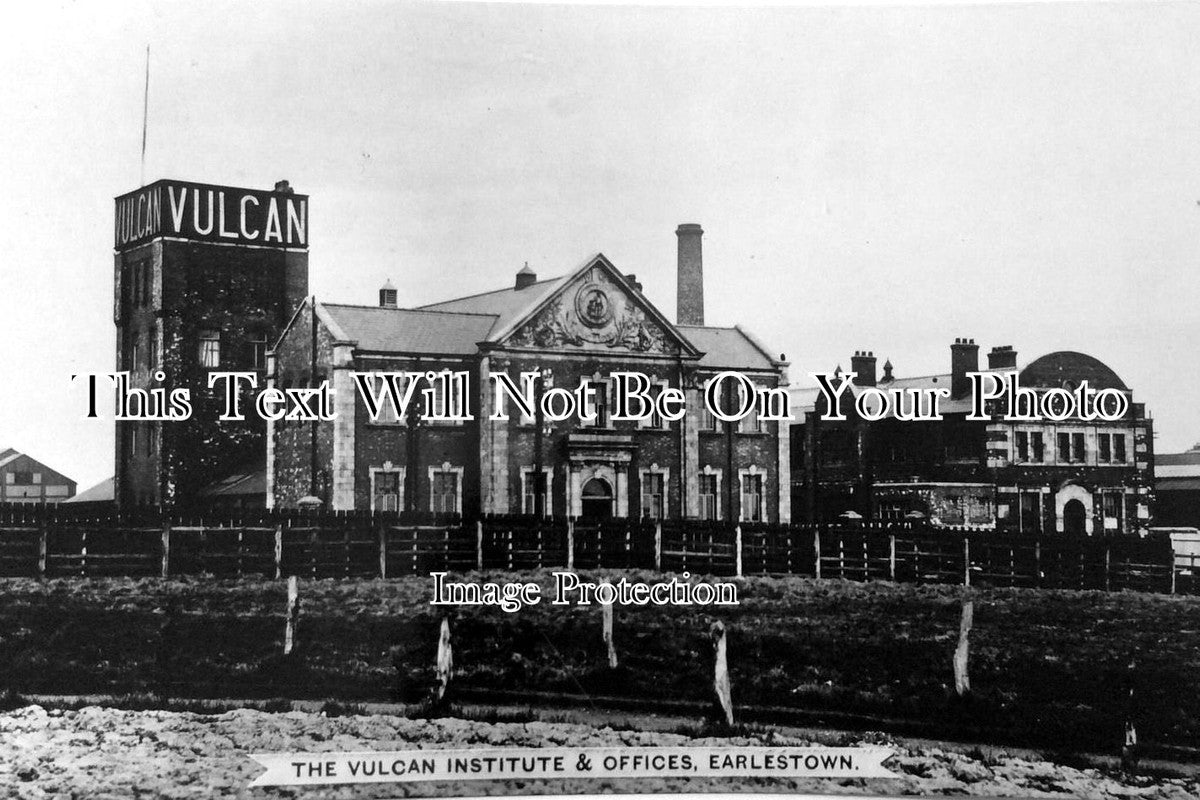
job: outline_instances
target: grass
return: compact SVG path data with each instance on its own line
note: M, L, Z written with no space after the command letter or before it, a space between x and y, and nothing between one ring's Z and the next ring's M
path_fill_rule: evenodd
M510 615L494 609L456 608L450 613L456 670L452 688L484 696L489 692L548 692L615 697L648 704L660 701L707 702L711 673L710 622L721 618L729 632L729 665L735 705L800 710L837 722L841 714L852 713L921 723L945 732L963 726L1025 740L1114 749L1122 734L1129 683L1135 688L1134 714L1142 741L1200 747L1200 696L1191 687L1200 665L1200 599L1125 593L976 589L971 651L972 695L965 701L954 696L951 658L957 639L962 587L752 578L738 581L741 605L727 608L644 607L616 609L615 640L622 664L614 671L606 667L598 609L541 604ZM210 580L2 580L0 586L0 684L19 694L103 693L191 698L219 697L332 699L337 712L367 701L425 702L432 688L438 626L445 609L430 607L428 579L302 582L298 649L282 657L284 583ZM474 575L480 580L506 580L511 574ZM548 573L526 573L534 579L549 587ZM633 573L629 580L658 580L657 575Z

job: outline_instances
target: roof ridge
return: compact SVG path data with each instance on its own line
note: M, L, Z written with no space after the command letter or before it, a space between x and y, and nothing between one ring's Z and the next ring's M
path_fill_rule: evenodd
M443 305L481 297L488 295L514 291L524 291L542 284L550 283L559 280L564 276L560 275L553 278L548 278L536 281L519 290L514 286L504 287L493 290L485 291L426 304L414 308L413 310L429 310L431 306Z
M400 311L417 313L457 315L462 316L498 317L498 314L485 312L431 309L423 307L409 308L393 308L374 305L343 303L332 303L321 301L321 305L328 307L353 308L393 312Z

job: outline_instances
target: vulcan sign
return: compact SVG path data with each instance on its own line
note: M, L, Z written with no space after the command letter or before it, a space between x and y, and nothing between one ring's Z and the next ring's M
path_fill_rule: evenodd
M162 180L115 199L115 248L123 249L161 237L230 244L307 249L308 216L307 196L284 191L264 191L166 180Z

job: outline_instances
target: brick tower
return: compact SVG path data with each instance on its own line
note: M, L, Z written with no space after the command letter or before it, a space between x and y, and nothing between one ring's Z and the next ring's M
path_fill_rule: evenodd
M194 412L186 422L117 421L114 498L119 505L161 504L191 509L205 505L204 489L238 471L254 472L265 465L265 425L250 412L245 422L218 422L223 398L206 384L211 371L257 371L261 388L265 383L266 353L308 291L308 200L281 180L271 192L163 179L115 199L114 320L116 327L116 371L128 373L131 388L189 388Z

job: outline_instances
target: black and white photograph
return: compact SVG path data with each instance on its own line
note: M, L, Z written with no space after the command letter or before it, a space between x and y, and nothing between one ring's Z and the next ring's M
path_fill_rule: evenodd
M145 0L15 8L0 35L0 234L6 282L0 306L0 798L329 798L754 794L1183 800L1200 794L1200 5L1194 2L585 3L366 0L179 3Z

